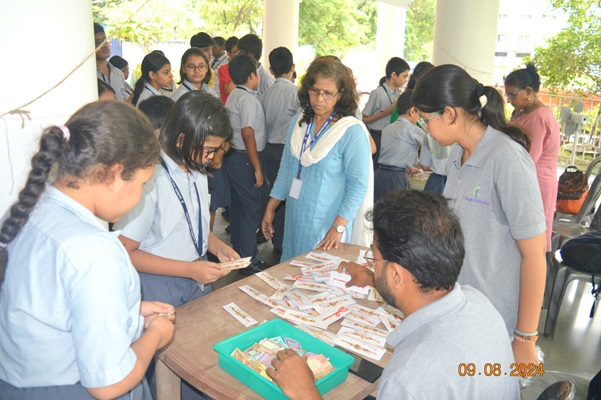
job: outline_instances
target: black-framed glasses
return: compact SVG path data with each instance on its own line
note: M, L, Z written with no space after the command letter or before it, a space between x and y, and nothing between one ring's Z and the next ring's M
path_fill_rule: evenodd
M364 257L363 257L370 266L375 268L375 262L378 261L382 261L386 262L388 260L375 258L374 254L372 249L371 248L365 253Z
M428 126L427 128L427 123L435 117L439 115L443 114L444 110L439 110L431 115L425 119L423 119L420 115L418 118L418 122L421 127L424 131L429 133Z
M339 93L339 92L334 93L327 91L321 91L315 88L310 88L308 90L310 97L317 98L320 94L325 101L330 101L334 99Z
M185 68L191 71L197 71L195 70L201 71L206 70L208 66L207 64L200 64L196 65L192 64L189 64L185 66Z
M214 154L221 149L221 147L213 148L209 148L203 147L203 154L208 157L209 156Z
M525 89L523 88L521 89L520 89L512 93L507 93L506 91L505 95L508 99L512 99L516 97L515 96L521 91Z

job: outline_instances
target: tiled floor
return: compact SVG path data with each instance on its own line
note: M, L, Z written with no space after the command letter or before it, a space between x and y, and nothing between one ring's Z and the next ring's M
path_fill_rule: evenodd
M558 380L568 379L574 381L577 385L576 399L586 399L586 393L588 382L601 368L601 306L593 319L589 317L593 299L590 293L591 287L590 283L578 282L572 282L566 293L553 339L542 337L537 341L545 354L544 366L546 373L541 379L537 377L535 382L530 386L522 390L522 400L536 400L541 391L552 383ZM260 259L270 265L275 265L279 261L273 254L271 242L267 242L259 246ZM219 238L229 243L230 239L223 229L228 225L218 211L214 231ZM238 272L233 272L213 285L215 290L243 278ZM543 330L547 310L542 310L539 331Z

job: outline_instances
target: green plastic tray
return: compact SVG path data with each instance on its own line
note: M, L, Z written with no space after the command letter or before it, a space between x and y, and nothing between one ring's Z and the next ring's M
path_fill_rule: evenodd
M220 367L262 396L269 400L283 400L288 399L276 384L263 378L262 376L231 356L232 352L237 348L243 351L262 339L278 336L285 336L299 341L305 350L325 355L336 369L331 373L316 382L320 395L324 394L346 380L348 373L348 369L354 360L351 356L317 339L280 319L274 319L230 338L215 344L214 348L217 353Z

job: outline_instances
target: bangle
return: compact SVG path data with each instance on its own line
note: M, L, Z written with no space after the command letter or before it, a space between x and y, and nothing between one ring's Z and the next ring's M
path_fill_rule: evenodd
M518 335L522 337L531 337L536 336L538 335L538 331L534 331L533 333L525 333L520 331L516 328L515 330L514 328L514 334Z
M538 335L527 337L523 337L518 335L514 333L514 339L517 341L525 343L532 343L537 341L538 337Z

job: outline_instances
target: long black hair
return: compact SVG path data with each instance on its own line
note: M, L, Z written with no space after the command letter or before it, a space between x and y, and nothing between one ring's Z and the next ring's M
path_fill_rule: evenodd
M471 119L478 120L484 124L504 133L528 150L531 142L527 134L517 126L508 124L505 114L504 101L500 93L494 88L490 86L484 86L472 77L463 69L455 65L446 64L436 67L429 71L419 79L412 98L414 103L418 110L428 113L444 110L445 107L462 108ZM482 107L480 100L480 96L486 96L486 105Z
M156 51L154 51L145 56L142 62L141 67L142 75L135 84L132 102L135 106L137 103L140 95L144 88L145 83L151 83L150 72L157 73L161 68L167 64L170 64L169 60L162 54Z
M229 140L232 135L232 127L225 108L222 102L213 96L201 91L189 91L178 100L169 112L161 130L159 138L162 147L166 154L178 164L183 164L189 170L197 171L206 175L207 173L202 163L203 146L207 136L214 136Z
M76 112L67 122L63 128L53 126L45 129L41 136L38 152L32 157L31 164L32 168L24 187L10 210L10 214L0 229L0 284L3 280L8 258L7 245L16 237L26 223L45 189L52 166L58 166L57 181L63 182L69 187L78 188L81 181L104 182L107 178L111 167L116 164L122 164L121 180L130 180L138 170L153 165L159 157L160 149L151 124L144 115L127 103L112 101L103 101L88 104ZM63 130L70 133L66 138Z

